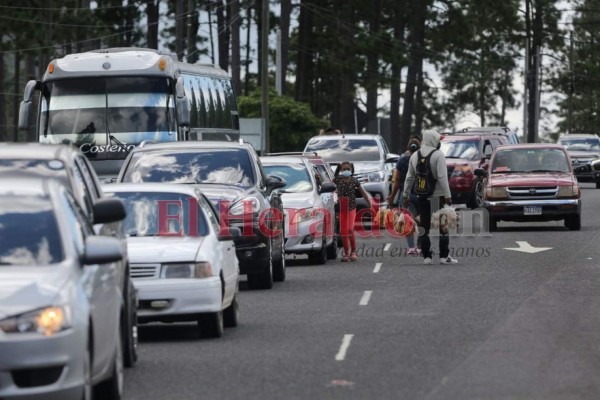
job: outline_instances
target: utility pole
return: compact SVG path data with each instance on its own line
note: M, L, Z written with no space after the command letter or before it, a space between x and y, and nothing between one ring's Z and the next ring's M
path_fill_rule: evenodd
M269 0L262 0L261 50L261 82L262 96L261 113L263 121L263 126L265 138L265 152L270 153L269 123L269 115L268 111L269 93L268 70L268 44L269 22Z
M526 141L528 136L528 97L529 73L530 73L529 66L529 38L526 38L525 54L524 67L524 81L523 104L523 140Z
M568 110L568 134L571 134L573 129L573 107L574 85L574 61L573 38L573 32L571 29L570 34L570 43L569 60L570 78L569 87Z
M282 94L283 81L282 60L282 44L281 31L280 27L277 31L276 55L276 77L275 84L277 93L281 96Z

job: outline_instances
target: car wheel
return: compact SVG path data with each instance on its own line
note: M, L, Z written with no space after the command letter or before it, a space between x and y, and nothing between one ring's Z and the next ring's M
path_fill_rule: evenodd
M198 325L200 337L205 338L219 338L223 336L224 331L224 327L223 312L219 310L219 312L203 314L199 317L198 321Z
M282 232L280 251L280 255L278 259L274 262L273 271L273 281L277 282L281 282L285 281L286 275L286 266L285 251L285 247L284 238Z
M600 189L600 181L598 182L596 182L596 189Z
M91 341L87 346L84 357L83 374L84 383L83 386L82 400L92 400L93 396L93 392L91 370L91 354L89 346L91 346Z
M322 265L326 263L327 259L327 253L326 244L324 236L323 237L322 244L320 250L319 250L315 252L311 252L309 255L309 263L313 265Z
M128 282L126 294L127 308L123 314L121 325L124 329L122 333L124 346L123 347L124 354L123 357L124 365L127 369L133 367L137 361L138 332L137 319L137 295L131 279L128 278Z
M100 383L94 390L94 399L119 400L122 398L124 377L123 354L123 344L121 335L117 335L117 347L114 358L111 376L105 381Z
M273 269L272 248L272 244L269 240L268 247L269 245L268 258L266 262L265 271L261 273L253 274L248 274L248 284L249 288L254 290L259 289L271 289L273 286Z
M481 180L477 179L475 183L472 195L470 200L468 204L467 204L469 208L474 209L483 207L483 185Z
M565 219L565 225L569 230L573 230L576 231L581 229L581 215L573 215L575 216L570 216Z
M327 259L329 260L333 260L337 259L338 247L337 239L334 235L332 242L327 248Z
M223 315L224 327L237 327L239 319L239 310L238 293L236 292L232 301L231 305L224 310Z

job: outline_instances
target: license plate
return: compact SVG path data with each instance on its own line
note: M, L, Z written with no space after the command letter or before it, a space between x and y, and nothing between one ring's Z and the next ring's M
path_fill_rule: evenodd
M524 209L524 215L541 215L542 213L542 207L540 206L525 206Z

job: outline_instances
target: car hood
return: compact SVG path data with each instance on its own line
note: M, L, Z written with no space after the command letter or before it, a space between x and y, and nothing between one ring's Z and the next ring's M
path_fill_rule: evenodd
M64 266L28 267L1 266L0 269L0 319L9 316L17 315L43 307L52 305L67 282L71 277L71 273Z
M194 262L204 239L203 237L130 237L127 239L130 264L173 262Z
M561 173L525 173L521 174L492 174L490 177L491 184L495 186L554 186L575 184L575 179L571 174Z
M569 156L572 158L576 158L591 159L600 158L600 152L590 151L568 151Z
M299 209L310 208L315 206L315 200L313 192L303 192L301 193L282 193L281 196L284 209Z

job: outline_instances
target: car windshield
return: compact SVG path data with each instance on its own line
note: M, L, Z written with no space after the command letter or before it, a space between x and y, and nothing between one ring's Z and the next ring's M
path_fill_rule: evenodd
M479 141L475 140L458 140L446 141L442 140L440 150L445 154L446 158L460 158L464 159L475 160L479 158Z
M208 230L205 220L195 197L191 197L184 194L156 192L115 192L106 196L113 196L122 200L125 204L127 216L124 222L125 233L129 236L138 237L161 236L205 236Z
M49 198L43 197L15 196L6 195L0 197L0 266L21 265L33 266L38 265L46 265L58 263L64 260L64 253L56 219Z
M218 183L245 186L252 186L254 182L254 174L248 153L244 150L230 149L208 148L210 149L195 149L191 151L173 151L137 152L132 158L124 175L123 182L142 183L152 182L173 183Z
M313 187L307 168L304 164L278 165L262 165L267 175L276 175L282 178L286 181L286 186L283 187L286 192L308 192L312 191Z
M321 157L328 162L354 161L379 161L381 158L379 148L375 139L357 139L345 137L345 138L336 139L314 138L310 140L306 147L305 152L315 152Z
M570 151L600 151L600 140L592 138L586 139L588 138L582 138L578 139L561 139L559 143L564 146Z
M491 169L492 173L522 173L551 172L570 173L570 166L565 152L559 149L542 148L536 149L530 149L524 148L522 149L512 149L498 150L493 159Z

